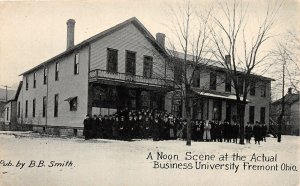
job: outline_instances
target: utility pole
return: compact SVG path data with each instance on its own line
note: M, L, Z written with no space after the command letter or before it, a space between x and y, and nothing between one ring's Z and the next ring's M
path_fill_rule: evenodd
M5 87L6 91L6 103L8 100L8 88L12 88L6 85L0 85L4 87Z

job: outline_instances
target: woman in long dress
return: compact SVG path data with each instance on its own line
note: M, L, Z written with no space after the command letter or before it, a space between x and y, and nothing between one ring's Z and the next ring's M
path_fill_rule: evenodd
M204 126L203 140L208 141L212 140L211 139L211 131L210 133L211 127L211 123L210 125L209 121L206 121L205 125Z

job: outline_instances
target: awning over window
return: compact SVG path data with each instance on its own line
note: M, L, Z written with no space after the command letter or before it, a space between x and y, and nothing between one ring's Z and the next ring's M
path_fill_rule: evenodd
M214 98L219 98L223 99L232 100L236 101L237 99L236 100L236 95L228 93L217 92L215 91L200 90L196 89L192 89L193 92L200 96L202 96ZM244 97L240 97L241 101L243 98ZM250 102L248 99L245 101Z
M68 102L72 100L77 98L77 96L73 97L70 97L64 100L64 101L68 101Z

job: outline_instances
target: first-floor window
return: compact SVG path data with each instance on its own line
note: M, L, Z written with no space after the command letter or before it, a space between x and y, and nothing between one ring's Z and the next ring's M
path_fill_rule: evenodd
M20 102L18 102L18 119L20 116Z
M26 100L25 105L25 118L29 117L28 116L28 100Z
M255 111L255 107L254 106L250 106L249 109L249 123L254 123Z
M47 116L46 115L46 96L44 96L43 99L43 117Z
M261 123L265 123L265 107L261 107L260 114L260 121Z
M78 98L76 97L72 98L69 102L70 106L70 111L76 111L77 109L78 102Z
M7 122L9 119L9 107L7 107Z
M37 100L33 99L33 105L32 109L33 107L32 113L32 117L35 117L35 112L36 108L35 110L36 101Z
M57 93L54 97L54 117L57 117L58 115L58 101L59 97Z

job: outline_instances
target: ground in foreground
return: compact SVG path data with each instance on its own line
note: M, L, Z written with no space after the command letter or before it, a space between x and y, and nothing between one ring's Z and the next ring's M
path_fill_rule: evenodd
M300 137L283 136L282 143L277 143L275 138L269 138L260 145L251 144L241 145L231 143L209 142L193 142L191 146L186 146L184 141L162 141L154 142L150 140L134 141L129 142L110 140L86 140L75 138L71 139L38 137L14 135L0 134L0 185L73 185L131 185L209 185L228 185L232 186L239 185L262 185L266 186L299 185L299 172L300 166L299 147ZM248 162L252 165L263 165L265 169L275 168L277 163L277 170L252 170L253 166L244 170L244 162ZM268 156L271 161L273 156L273 162L250 161L254 153L258 160L263 160L260 155ZM214 159L199 160L201 154L214 155ZM231 156L235 153L246 157L237 161L233 161ZM196 155L197 160L184 160L191 158L185 153ZM227 153L228 157L227 161L218 158ZM169 168L153 168L160 166L166 166L168 164ZM33 164L35 160L35 167L28 167ZM157 156L163 154L171 156ZM172 159L158 159L167 157ZM201 163L208 165L204 165L200 168ZM40 161L40 167L36 167ZM21 163L25 163L22 169ZM18 161L20 166L16 167ZM284 170L290 168L294 170ZM292 168L294 164L296 169ZM220 164L228 164L223 166Z

